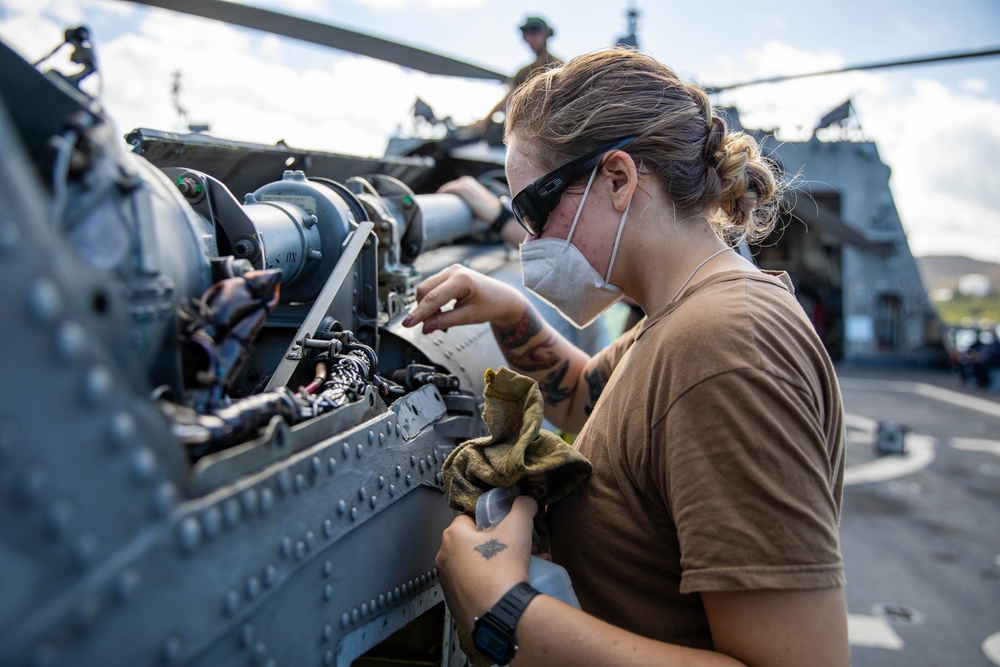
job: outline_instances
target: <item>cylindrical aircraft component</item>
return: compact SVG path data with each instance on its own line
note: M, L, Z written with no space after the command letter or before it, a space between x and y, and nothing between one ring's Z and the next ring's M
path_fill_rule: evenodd
M459 196L448 194L422 194L415 197L422 216L425 234L424 250L442 246L481 230L477 224L468 205Z
M244 205L244 210L257 232L261 248L257 248L257 239L239 238L233 240L234 257L252 259L259 251L265 269L282 269L282 285L294 285L304 270L307 263L321 258L321 240L315 217L293 204L278 201L262 202L253 201Z

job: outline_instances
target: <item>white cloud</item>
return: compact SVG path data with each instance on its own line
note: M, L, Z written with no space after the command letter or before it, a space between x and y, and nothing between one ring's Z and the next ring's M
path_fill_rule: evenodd
M969 93L982 95L990 92L990 85L988 81L979 77L970 77L962 80L959 85L962 90Z

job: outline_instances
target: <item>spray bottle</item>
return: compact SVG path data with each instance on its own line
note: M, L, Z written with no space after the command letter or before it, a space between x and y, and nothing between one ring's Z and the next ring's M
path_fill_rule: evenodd
M530 556L529 577L531 586L543 593L579 609L580 605L575 594L567 571L557 564L537 556ZM479 495L476 507L476 523L478 531L488 531L501 522L511 510L515 498L520 495L520 488L516 485L504 488L498 487Z

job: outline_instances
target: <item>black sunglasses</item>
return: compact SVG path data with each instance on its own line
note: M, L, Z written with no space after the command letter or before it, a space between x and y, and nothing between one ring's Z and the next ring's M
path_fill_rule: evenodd
M632 136L621 139L617 139L594 149L576 158L529 184L514 196L511 202L511 206L516 219L527 232L536 238L540 236L549 215L559 203L561 196L570 185L596 166L606 152L623 148L639 137Z

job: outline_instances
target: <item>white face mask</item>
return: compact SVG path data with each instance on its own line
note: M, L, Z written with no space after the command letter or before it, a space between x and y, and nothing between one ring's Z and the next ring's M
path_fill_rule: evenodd
M622 216L607 274L603 279L571 241L585 201L599 167L594 169L589 179L566 241L556 238L542 238L522 244L519 250L524 286L541 300L557 309L561 316L578 328L582 329L593 322L598 316L623 297L622 290L607 282L610 278L623 228L631 202L631 197Z

